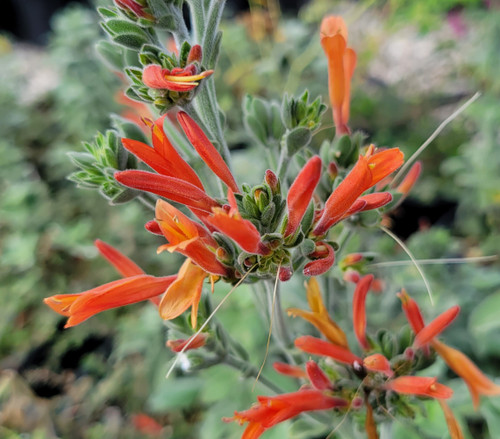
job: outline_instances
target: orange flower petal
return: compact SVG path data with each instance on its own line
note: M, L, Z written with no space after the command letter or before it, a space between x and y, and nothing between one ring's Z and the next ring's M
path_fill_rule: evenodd
M472 397L474 406L477 409L479 405L479 395L500 395L500 386L496 384L486 377L476 365L463 353L437 340L432 340L432 347L443 359L450 368L466 382Z
M114 173L114 178L123 185L143 191L150 192L174 201L181 203L191 208L195 208L210 212L213 207L218 207L219 204L198 187L186 181L173 177L155 174L150 172L135 170L129 170Z
M447 328L453 321L457 316L461 308L457 305L452 307L446 311L442 313L431 322L427 325L417 334L413 344L414 348L419 348L425 345Z
M201 268L193 263L190 259L186 259L179 271L176 281L171 284L165 293L159 307L160 317L165 320L169 320L177 317L187 310L191 306L193 306L192 319L192 326L196 328L196 321L197 315L196 311L201 295L203 283L208 274Z
M186 135L195 149L203 160L214 173L234 192L238 193L239 189L233 176L227 165L220 154L196 122L186 113L182 111L178 114L177 118Z
M116 249L110 245L100 240L96 240L94 243L97 248L103 257L105 257L116 269L122 276L126 277L144 274L144 271L136 264L131 260Z
M322 163L319 156L313 156L300 171L295 180L290 187L287 198L288 218L288 222L284 236L292 235L298 227L311 200L312 196L321 176L321 169Z

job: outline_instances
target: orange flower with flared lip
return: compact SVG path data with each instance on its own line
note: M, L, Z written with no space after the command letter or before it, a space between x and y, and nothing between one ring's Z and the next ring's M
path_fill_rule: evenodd
M218 207L213 208L213 215L205 218L206 222L233 240L245 251L249 253L260 254L264 255L269 253L269 249L262 243L260 234L256 227L248 220L243 219L239 212L234 194L232 190L228 188L228 199L230 208L226 209Z
M170 252L178 252L190 258L207 272L224 276L227 275L227 270L217 259L215 253L218 245L205 228L193 221L177 209L168 203L162 200L158 200L156 206L155 214L157 222L163 234L169 243L161 246L157 249L159 253L166 249Z
M471 394L474 406L477 409L479 405L479 395L500 395L500 386L496 384L486 377L474 363L463 353L437 340L433 340L431 344L434 349L443 359L450 368L465 381Z
M185 260L178 273L177 278L167 289L159 305L159 310L161 318L165 320L170 320L179 316L192 306L191 317L191 324L194 329L197 324L197 317L198 307L201 296L204 281L208 274L199 266L195 264L189 258Z
M330 102L332 107L334 121L336 128L336 133L340 135L349 133L348 123L350 110L350 85L356 64L357 59L356 52L352 49L347 47L347 28L343 19L338 16L328 16L323 19L320 29L320 41L328 61L328 81Z
M243 434L242 439L257 439L268 429L282 422L295 417L304 412L320 410L326 410L334 408L344 408L348 406L348 401L337 397L333 397L322 391L314 389L306 389L295 392L278 395L273 397L261 396L257 396L258 404L250 409L240 412L235 412L234 417L230 418L224 418L224 422L238 421L240 424L249 423Z
M321 297L321 292L316 278L312 276L306 284L307 298L311 312L306 311L296 308L291 308L287 310L288 314L294 316L298 316L306 320L316 327L328 340L334 344L348 349L347 337L340 327L331 319Z
M197 74L195 65L191 64L184 68L174 68L171 70L162 68L162 66L155 64L150 64L145 67L142 74L142 81L147 87L155 89L161 89L179 92L186 92L191 90L199 85L199 81L213 74L213 70L207 70Z
M176 276L156 277L143 274L124 278L81 293L56 295L44 299L44 302L55 311L64 316L69 317L65 327L69 327L74 326L86 320L97 313L110 309L135 303L152 298L161 294L176 280Z
M400 167L403 162L404 157L402 152L397 148L388 149L383 151L376 152L375 146L371 145L364 156L360 156L356 164L346 177L333 192L327 200L321 216L312 233L316 236L322 236L336 223L341 220L361 195L361 194ZM375 200L371 199L368 200L382 202L386 196L382 195ZM359 206L359 210L366 208L366 202Z

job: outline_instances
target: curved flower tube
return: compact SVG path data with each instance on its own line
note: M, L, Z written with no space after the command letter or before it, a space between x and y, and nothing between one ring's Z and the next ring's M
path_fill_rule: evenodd
M403 162L403 153L397 148L388 149L377 153L375 149L372 145L364 156L360 156L357 162L351 171L333 192L327 200L321 216L312 233L315 236L322 236L336 223L341 220L344 215L358 199L361 194L400 167ZM361 209L366 208L364 204Z

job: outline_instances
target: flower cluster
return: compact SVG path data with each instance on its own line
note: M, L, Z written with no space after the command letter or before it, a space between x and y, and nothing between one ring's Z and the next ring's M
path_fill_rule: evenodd
M149 300L158 308L158 316L189 339L170 336L167 346L178 354L196 348L202 368L225 362L248 375L261 376L248 362L243 348L213 321L208 299L202 302L204 287L223 282L236 286L243 282L267 287L275 281L274 297L269 296L271 321L279 285L296 276L306 276L309 310L289 308L289 315L302 318L319 330L323 338L307 335L280 341L283 357L305 366L278 362L273 365L278 372L302 381L298 391L258 397L256 406L224 420L248 424L242 438L255 439L274 426L303 413L328 410L343 416L355 410L370 439L378 438L377 425L395 415L413 417L415 398L431 398L439 400L454 439L461 437L460 427L445 402L454 392L433 376L421 376L422 371L439 357L466 382L476 407L481 395L500 395L500 387L487 378L465 355L437 339L454 320L461 308L453 306L426 325L417 304L403 289L398 295L413 334L408 330L385 337L369 335L366 302L370 290L381 294L385 284L367 272L367 256L358 252L346 256L338 263L339 271L330 271L344 243L342 236L355 233L357 226L367 227L380 224L384 214L406 197L421 173L421 164L417 161L401 181L391 175L402 166L405 157L399 148L377 148L349 129L350 91L357 55L347 44L347 28L341 17L327 16L321 24L320 41L327 58L329 94L336 136L319 147L312 142L326 107L319 98L310 102L307 90L298 98L285 96L280 110L278 103L248 96L243 107L246 128L251 138L270 155L270 167L254 186L238 180L231 170L231 155L224 136L222 119L215 97L213 77L221 36L217 30L223 2L207 2L205 11L192 11L192 36L183 20L182 2L155 0L115 0L115 7L99 9L105 30L113 40L98 47L112 65L124 71L131 83L126 93L129 99L150 104L159 114L141 113L142 128L130 122L117 123L117 130L96 137L95 145L86 143L87 154L72 154L73 160L83 169L72 178L87 187L96 187L115 204L136 198L153 209L145 230L164 238L156 253L178 253L185 258L177 274L157 277L148 274L113 247L99 240L95 244L98 250L118 271L123 278L77 294L60 294L45 298L45 304L68 319L65 327L76 325L104 310ZM317 276L326 274L356 284L352 300L352 330L358 345L357 349L324 304ZM177 46L168 50L159 42L168 30ZM190 318L181 325L171 321L181 316ZM296 162L296 173L291 175L289 162Z
M256 439L266 430L277 424L307 411L332 410L341 414L351 411L365 410L364 424L367 435L370 439L378 437L376 421L382 422L395 413L404 414L411 418L415 415L407 396L437 399L442 407L453 438L461 438L460 427L444 400L451 398L454 392L434 377L419 376L418 372L435 360L434 352L440 356L454 372L463 378L469 388L476 408L479 401L479 395L500 395L500 387L487 378L465 355L435 338L453 322L459 311L459 307L455 306L442 313L426 326L417 304L403 289L398 295L401 299L404 312L415 335L413 339L405 339L404 335L388 349L383 340L369 337L366 332L367 324L365 301L374 279L372 275L365 275L356 284L352 304L353 329L361 351L360 356L350 347L345 333L330 317L324 304L317 279L312 277L307 284L307 295L310 311L293 308L288 310L290 315L301 317L316 327L327 340L308 335L297 338L294 343L298 349L310 355L323 357L319 364L313 360L306 361L305 369L280 362L273 364L277 372L306 382L297 392L270 397L259 396L257 405L243 412L235 412L235 416L224 420L248 423L243 438Z

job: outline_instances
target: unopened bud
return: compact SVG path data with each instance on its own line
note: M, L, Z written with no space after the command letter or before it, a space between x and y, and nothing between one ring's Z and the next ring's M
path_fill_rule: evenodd
M349 269L344 273L343 278L344 280L348 282L355 283L355 284L359 281L361 276L360 276L359 272Z
M327 171L329 176L333 182L338 175L338 168L335 162L330 162L328 165Z
M277 195L281 193L280 182L278 178L274 172L268 169L265 173L265 181L269 186L271 190L273 195Z
M187 64L192 64L190 63L196 62L201 63L203 55L201 46L199 45L196 45L192 46L189 52L187 60Z
M256 258L253 256L246 258L243 263L245 267L249 268L255 265L256 261Z
M413 348L409 347L407 348L406 348L404 352L404 356L407 360L412 361L414 360L415 356L415 352Z
M281 266L279 272L279 277L280 281L285 282L289 280L292 276L293 275L293 271L291 267L288 266L286 267Z
M363 407L364 403L362 398L358 396L352 399L354 400L351 401L351 405L350 407L355 410L358 410Z

